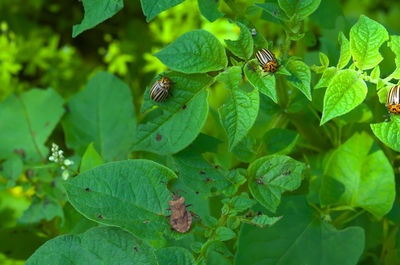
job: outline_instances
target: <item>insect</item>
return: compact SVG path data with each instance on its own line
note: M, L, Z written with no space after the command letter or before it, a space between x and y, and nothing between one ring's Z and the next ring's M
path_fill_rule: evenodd
M386 105L389 111L390 112L394 114L400 114L400 86L398 85L394 85L389 91L387 95L387 98Z
M176 190L174 193L171 189L167 184L163 182L173 194L172 198L173 199L168 201L170 208L165 210L171 210L171 215L165 217L170 217L170 223L173 229L181 233L186 233L191 227L192 221L192 217L191 213L187 210L187 207L191 206L191 204L187 205L185 205L185 198L176 193L180 190Z
M169 78L166 77L162 77L162 78L156 81L153 85L150 90L150 95L151 99L157 102L163 102L168 97L170 88L171 88L172 82Z
M266 49L261 49L256 53L256 57L261 67L264 72L268 72L275 73L279 67L279 66L274 54L268 50Z

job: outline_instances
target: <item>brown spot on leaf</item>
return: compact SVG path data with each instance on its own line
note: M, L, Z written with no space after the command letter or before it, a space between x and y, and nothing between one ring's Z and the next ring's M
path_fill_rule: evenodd
M219 166L217 165L214 166L215 169L219 169Z
M21 148L19 149L14 149L14 153L19 154L21 155L24 160L26 156L26 155L24 150Z
M138 249L135 245L134 248L133 248L135 252L138 252Z
M183 111L184 110L188 107L184 104L183 106L182 106Z
M199 194L199 192L197 191L194 193Z
M104 217L100 214L96 217L99 219L104 219Z
M51 124L50 123L48 120L45 124L45 127L47 127Z
M156 136L156 141L161 141L162 137L163 136L157 133Z
M88 188L85 188L85 191L88 191L86 192L90 191L90 188L86 187Z
M198 172L202 175L206 174L206 172L202 171Z
M289 169L288 171L281 174L284 176L291 174L291 172Z
M257 215L262 215L263 214L260 210L259 212L258 210Z

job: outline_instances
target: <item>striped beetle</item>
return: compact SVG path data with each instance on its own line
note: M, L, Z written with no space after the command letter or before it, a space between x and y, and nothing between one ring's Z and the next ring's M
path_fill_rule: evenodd
M268 72L275 73L277 70L279 66L274 54L268 50L266 49L261 49L256 53L256 57L261 67L264 72Z
M387 95L387 98L386 105L389 111L390 112L394 114L400 114L400 86L398 85L394 85L389 91Z
M162 77L162 78L156 81L153 85L150 90L150 95L151 99L157 102L163 102L168 97L169 91L171 87L172 82L169 78L165 77Z

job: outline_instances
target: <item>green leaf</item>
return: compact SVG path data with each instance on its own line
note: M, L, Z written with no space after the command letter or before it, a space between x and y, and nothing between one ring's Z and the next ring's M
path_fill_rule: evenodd
M238 245L238 251L235 258L235 264L257 265L261 264L266 265L297 265L301 264L314 265L331 265L335 264L348 265L353 265L357 263L363 251L365 238L363 229L359 227L348 227L342 230L338 230L333 226L321 220L320 216L313 212L312 208L308 205L306 199L302 196L293 196L285 199L280 208L278 214L283 216L281 220L272 226L261 229L257 227L245 224L242 228L239 236Z
M0 158L4 159L10 157L16 153L21 155L25 162L32 163L44 160L48 153L48 149L44 144L51 133L57 124L64 112L63 106L63 99L52 89L43 90L33 89L18 95L11 94L7 99L0 103L0 115L1 119L0 126Z
M358 73L354 70L347 69L341 71L336 74L330 83L326 91L324 98L323 108L323 112L320 124L322 125L333 118L340 116L349 112L363 102L366 97L367 93L367 87L364 81L360 78Z
M97 223L90 220L85 217L74 209L72 205L70 203L66 203L63 208L64 216L64 222L60 225L61 227L59 229L60 233L65 234L69 233L70 234L79 234L85 232L89 229L94 227L97 226Z
M391 35L390 38L390 42L388 42L388 45L396 56L395 59L396 67L395 71L386 79L393 79L391 78L400 79L400 36L395 35Z
M63 126L66 136L66 142L68 147L73 149L82 155L90 143L94 141L94 147L106 161L126 159L130 151L136 130L136 119L134 111L130 89L125 83L113 75L106 72L98 72L89 82L85 88L80 92L71 97L68 103L69 110L63 122Z
M263 141L265 145L265 150L267 154L288 154L292 151L296 144L300 135L295 132L290 130L278 128L274 128L265 133L263 137Z
M278 0L279 5L281 9L285 12L288 17L292 17L295 15L297 15L304 19L305 18L310 15L317 9L320 4L321 0L304 0L300 1L296 0Z
M276 90L276 86L275 75L270 75L262 76L261 72L257 64L255 59L250 61L244 66L244 73L246 77L252 86L262 93L270 98L277 104L278 100Z
M382 44L389 39L388 33L384 27L380 24L369 18L363 15L361 15L357 23L351 28L350 33L350 42L351 52L355 65L361 70L365 70L373 68L382 61L383 58L379 52L379 49Z
M160 13L181 3L185 1L183 0L140 0L141 4L143 11L143 12L146 17L146 22L149 22Z
M16 181L22 173L24 168L23 162L21 158L19 156L15 155L5 161L2 165L3 170L3 176L8 179L11 180Z
M261 8L270 15L273 19L272 19L275 23L279 24L279 20L285 21L289 21L289 19L286 15L284 11L280 8L277 1L267 1L264 3L257 3L254 5Z
M315 85L314 89L322 88L324 87L328 87L331 81L336 74L337 72L337 68L335 67L328 67L323 73L320 79L316 85Z
M172 196L170 192L162 181L166 182L171 179L176 178L176 176L171 170L152 161L138 159L108 163L87 171L67 181L65 184L70 203L81 213L88 218L99 223L109 225L120 227L134 234L139 238L152 239L158 239L168 223L160 215L168 206L168 202Z
M279 205L282 193L286 191L294 191L301 185L302 173L305 168L304 164L286 156L280 155L271 155L262 157L251 163L248 169L248 174L249 178L248 181L250 190L254 198L262 205L273 213Z
M91 169L104 163L102 158L97 152L94 147L94 143L90 143L83 156L81 162L80 169L80 173L84 173L83 172Z
M216 78L216 80L224 83L226 87L226 88L231 89L238 88L238 87L242 80L242 72L241 67L237 66L233 66L231 67L230 67L226 70L225 71L220 73Z
M325 67L326 69L329 65L329 59L326 54L325 54L321 52L320 51L319 56L321 64L321 66Z
M184 265L190 265L194 264L194 258L192 254L187 249L180 247L166 247L168 248L164 248L157 250L156 254L158 263L156 264L163 265L171 265L175 264Z
M198 135L206 120L208 112L208 93L205 88L209 86L214 80L206 74L199 74L187 75L176 72L172 72L165 75L174 83L171 89L171 95L165 102L157 104L159 108L152 110L148 115L150 118L144 120L138 127L137 135L133 149L136 151L147 151L163 155L176 153L188 146ZM149 109L154 103L150 98L148 89L145 94L142 109Z
M41 199L35 196L32 203L29 207L24 213L21 218L18 219L18 223L29 225L36 224L42 220L51 221L55 217L59 217L63 218L64 216L62 208L58 202L50 197L46 197Z
M223 13L218 10L219 2L214 0L198 0L198 4L200 12L205 18L211 22L213 22L224 15Z
M179 174L180 179L189 187L194 191L200 192L201 194L206 196L210 196L214 193L220 192L231 184L225 177L226 173L217 167L208 163L202 156L197 154L190 148L180 152L174 156L174 160Z
M186 33L177 38L174 42L170 44L154 55L169 68L173 70L185 73L203 73L220 70L226 67L228 63L224 47L214 35L207 31L203 30L195 30Z
M262 226L263 227L267 225L271 226L281 219L281 217L271 217L261 214L263 215L258 215L251 219L251 223Z
M232 153L241 161L249 163L255 159L257 155L257 145L256 147L257 142L256 138L248 134L233 148Z
M256 201L252 199L250 199L248 194L246 192L242 192L239 196L234 196L230 201L230 205L232 206L232 210L237 212L241 212L250 208L256 204Z
M123 0L82 0L85 12L84 18L80 24L73 26L73 30L72 37L74 38L84 31L94 27L104 21L113 16L123 8L124 6Z
M380 75L380 68L378 64L373 70L370 75L371 78L375 80L379 79Z
M347 65L351 58L351 56L350 43L346 37L343 33L344 32L340 32L338 38L341 48L340 56L339 59L337 67L339 70L343 68Z
M245 136L251 128L254 123L257 116L258 111L259 107L259 95L257 89L252 89L254 90L250 92L246 92L238 87L237 89L231 89L231 97L228 102L219 108L219 113L220 119L225 130L228 136L229 146L229 150L232 150Z
M235 232L228 228L223 226L221 226L216 229L216 240L225 241L229 240L235 237L237 237L236 236Z
M392 121L373 124L370 125L372 130L376 137L386 145L392 149L398 152L400 152L400 117L397 115L393 115L391 116L391 120Z
M250 58L253 54L253 39L251 34L248 28L243 24L239 22L237 22L238 27L239 26L240 30L240 34L239 39L235 41L229 40L225 40L225 43L228 49L235 55L240 58L245 60Z
M390 211L395 197L395 189L394 174L390 162L368 134L364 133L360 134L355 134L334 152L325 166L320 195L322 203L338 206L361 207L380 218Z
M290 60L287 64L286 66L287 70L291 73L291 75L286 77L287 81L292 85L297 88L311 101L312 99L310 86L311 78L311 73L309 68L304 62L297 60Z
M93 228L82 234L78 235L63 235L48 241L44 244L27 260L26 265L38 265L49 264L68 265L72 264L76 265L99 264L134 264L141 265L156 264L156 260L153 252L153 248L137 239L127 232L115 227L101 227L97 228Z

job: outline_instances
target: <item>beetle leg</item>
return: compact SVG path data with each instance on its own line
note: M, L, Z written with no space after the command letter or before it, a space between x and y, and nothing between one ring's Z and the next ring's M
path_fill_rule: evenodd
M170 210L172 209L168 208L166 209L160 214L157 215L160 216L164 215L165 211Z

